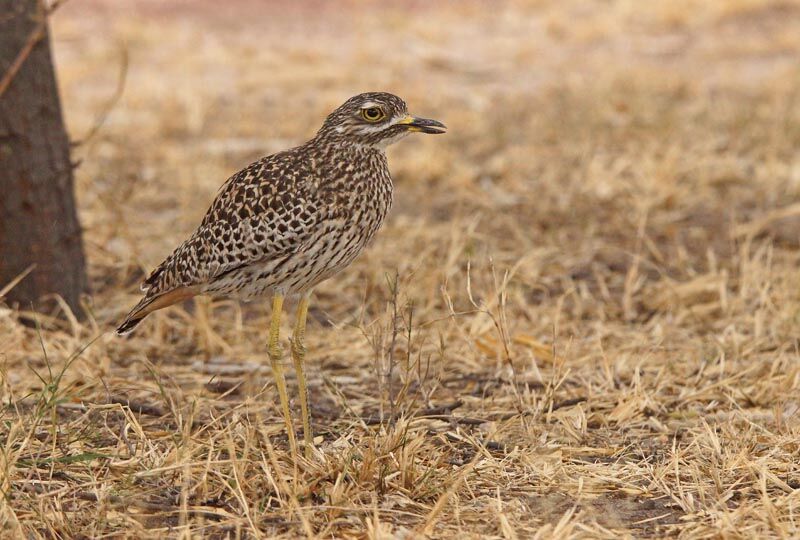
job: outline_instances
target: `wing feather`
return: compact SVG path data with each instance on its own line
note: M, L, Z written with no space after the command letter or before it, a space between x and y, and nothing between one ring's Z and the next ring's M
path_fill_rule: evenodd
M210 283L221 276L238 268L284 256L302 249L309 236L321 219L323 206L315 195L317 183L303 167L292 164L285 154L278 154L252 164L229 179L221 188L198 229L153 271L143 283L142 288L148 296L159 294L181 287L191 287Z

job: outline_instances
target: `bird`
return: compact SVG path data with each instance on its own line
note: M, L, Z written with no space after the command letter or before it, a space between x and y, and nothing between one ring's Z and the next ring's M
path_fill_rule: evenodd
M306 356L305 333L310 296L315 286L342 271L362 252L385 221L393 201L393 184L385 152L388 146L412 133L441 134L448 130L442 122L410 115L403 99L388 92L367 92L351 97L327 116L317 134L304 144L259 159L225 180L197 229L148 275L142 284L143 298L132 308L116 331L120 336L130 333L152 312L199 295L247 300L270 297L272 305L267 350L290 445L296 453L296 444L283 369L279 329L285 297L299 297L290 350L297 377L302 418L305 456L311 457L313 442L304 365Z

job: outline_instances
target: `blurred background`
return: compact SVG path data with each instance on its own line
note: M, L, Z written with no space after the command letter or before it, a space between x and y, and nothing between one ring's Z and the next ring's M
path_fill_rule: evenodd
M515 272L517 289L536 314L525 323L547 333L556 316L548 309L559 296L571 311L569 320L632 320L675 301L672 279L689 283L689 301L705 304L718 298L741 263L734 260L744 224L796 200L800 183L797 87L800 12L795 4L757 0L725 2L495 2L229 2L69 2L53 20L54 46L67 124L73 137L90 132L120 85L120 69L125 71L124 89L95 138L75 150L80 217L85 230L92 290L105 299L95 307L103 320L118 317L132 298L122 295L193 230L222 181L246 163L312 137L325 115L349 96L367 90L386 90L402 96L416 114L443 119L451 134L435 141L412 138L389 150L397 187L396 204L388 230L344 282L335 280L320 287L322 296L347 291L352 302L362 302L364 281L381 286L386 269L398 269L432 298L448 277L462 278L467 259L482 268L490 260ZM763 224L782 247L798 248L796 211ZM325 306L335 320L346 305L337 300Z
M604 316L636 316L635 301L624 307L614 291L624 283L633 254L653 264L640 266L636 289L666 276L685 280L731 254L734 226L796 199L800 181L800 162L797 155L798 5L758 0L723 2L466 2L227 2L83 1L67 3L53 20L54 47L67 125L74 139L90 131L113 95L125 68L124 90L95 138L74 151L82 164L76 173L80 214L85 231L93 291L117 297L192 231L226 176L255 159L311 138L326 114L351 95L368 90L387 90L403 97L415 113L441 119L451 127L449 136L435 141L415 137L389 150L398 187L391 227L360 268L434 274L451 264L442 248L426 259L411 255L445 244L455 230L469 236L470 254L477 264L490 256L505 267L524 266L531 294L591 288ZM798 238L792 227L777 226L778 240L796 247ZM612 270L604 289L588 276L598 268ZM122 313L107 305L98 306L106 318ZM323 290L338 291L343 285L331 282Z
M73 141L97 132L73 150L78 214L83 227L91 296L85 322L42 318L50 362L63 363L93 336L111 329L137 300L139 280L195 229L222 181L253 160L310 139L328 113L355 93L378 90L400 95L414 114L443 121L450 130L442 137L410 137L387 151L395 182L395 206L381 234L349 270L317 288L308 337L313 407L317 419L344 448L381 448L380 436L347 420L397 406L406 411L459 401L460 413L486 420L467 427L521 453L476 477L459 516L442 515L440 533L467 530L508 536L508 529L482 521L502 494L511 530L521 535L558 522L576 499L594 494L566 523L636 534L693 526L697 534L797 532L797 488L798 392L797 332L800 314L800 3L775 0L573 1L526 0L406 2L70 0L51 19L52 43L66 124ZM172 408L201 415L244 404L268 379L264 347L268 306L219 300L174 307L151 316L130 340L102 335L62 377L68 402L99 403L112 395L161 404L166 379ZM457 439L434 446L430 435L453 427L433 420L419 429L419 460L438 472L396 490L393 504L409 515L379 514L395 527L413 527L453 480L445 471ZM44 369L40 339L6 307L0 314L0 354L5 360L5 399L39 391L43 385L28 368ZM177 461L156 423L143 431L153 450L147 468ZM343 509L371 504L361 491L384 485L365 472L338 501ZM324 512L308 518L342 533L365 522L339 523ZM395 361L406 395L392 396L386 372ZM258 405L281 432L271 387ZM181 479L145 481L145 495L182 485ZM237 514L238 502L214 479L210 486ZM742 462L765 467L781 484L753 475ZM252 371L258 375L240 391L225 394ZM191 440L213 447L213 429ZM406 371L394 355L411 360ZM249 495L273 489L255 485Z

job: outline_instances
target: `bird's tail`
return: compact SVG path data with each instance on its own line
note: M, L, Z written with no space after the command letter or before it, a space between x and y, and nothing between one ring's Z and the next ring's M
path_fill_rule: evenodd
M147 295L138 303L133 307L124 320L115 331L119 335L125 335L133 331L145 317L154 311L167 307L181 301L195 296L199 292L193 287L181 287L164 293L153 295Z
M146 316L146 315L139 317L135 317L129 314L123 322L119 325L115 331L117 335L122 336L126 335L133 331L138 325Z

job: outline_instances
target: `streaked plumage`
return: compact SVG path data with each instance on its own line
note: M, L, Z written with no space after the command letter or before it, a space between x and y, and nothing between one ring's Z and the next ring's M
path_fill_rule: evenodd
M383 222L392 204L392 182L384 149L412 131L444 133L444 126L438 122L410 117L404 101L389 93L366 93L351 98L329 116L315 137L301 146L260 159L234 175L224 183L197 230L151 273L142 286L145 296L133 309L118 329L119 333L128 333L149 313L195 295L231 296L246 299L278 293L283 294L304 293L349 265L368 243ZM385 117L381 121L372 122L364 116L372 113L379 108Z
M366 93L351 98L327 117L317 136L303 145L259 160L231 177L221 188L197 231L152 272L142 285L145 297L133 308L116 332L129 333L150 313L196 295L233 296L247 299L271 294L274 301L267 348L292 451L296 453L296 442L281 359L280 322L284 295L300 293L291 350L300 392L306 458L311 458L313 443L304 366L305 351L304 338L310 289L343 269L362 251L383 222L392 204L392 184L384 149L411 132L444 133L443 123L409 116L404 101L388 93Z

